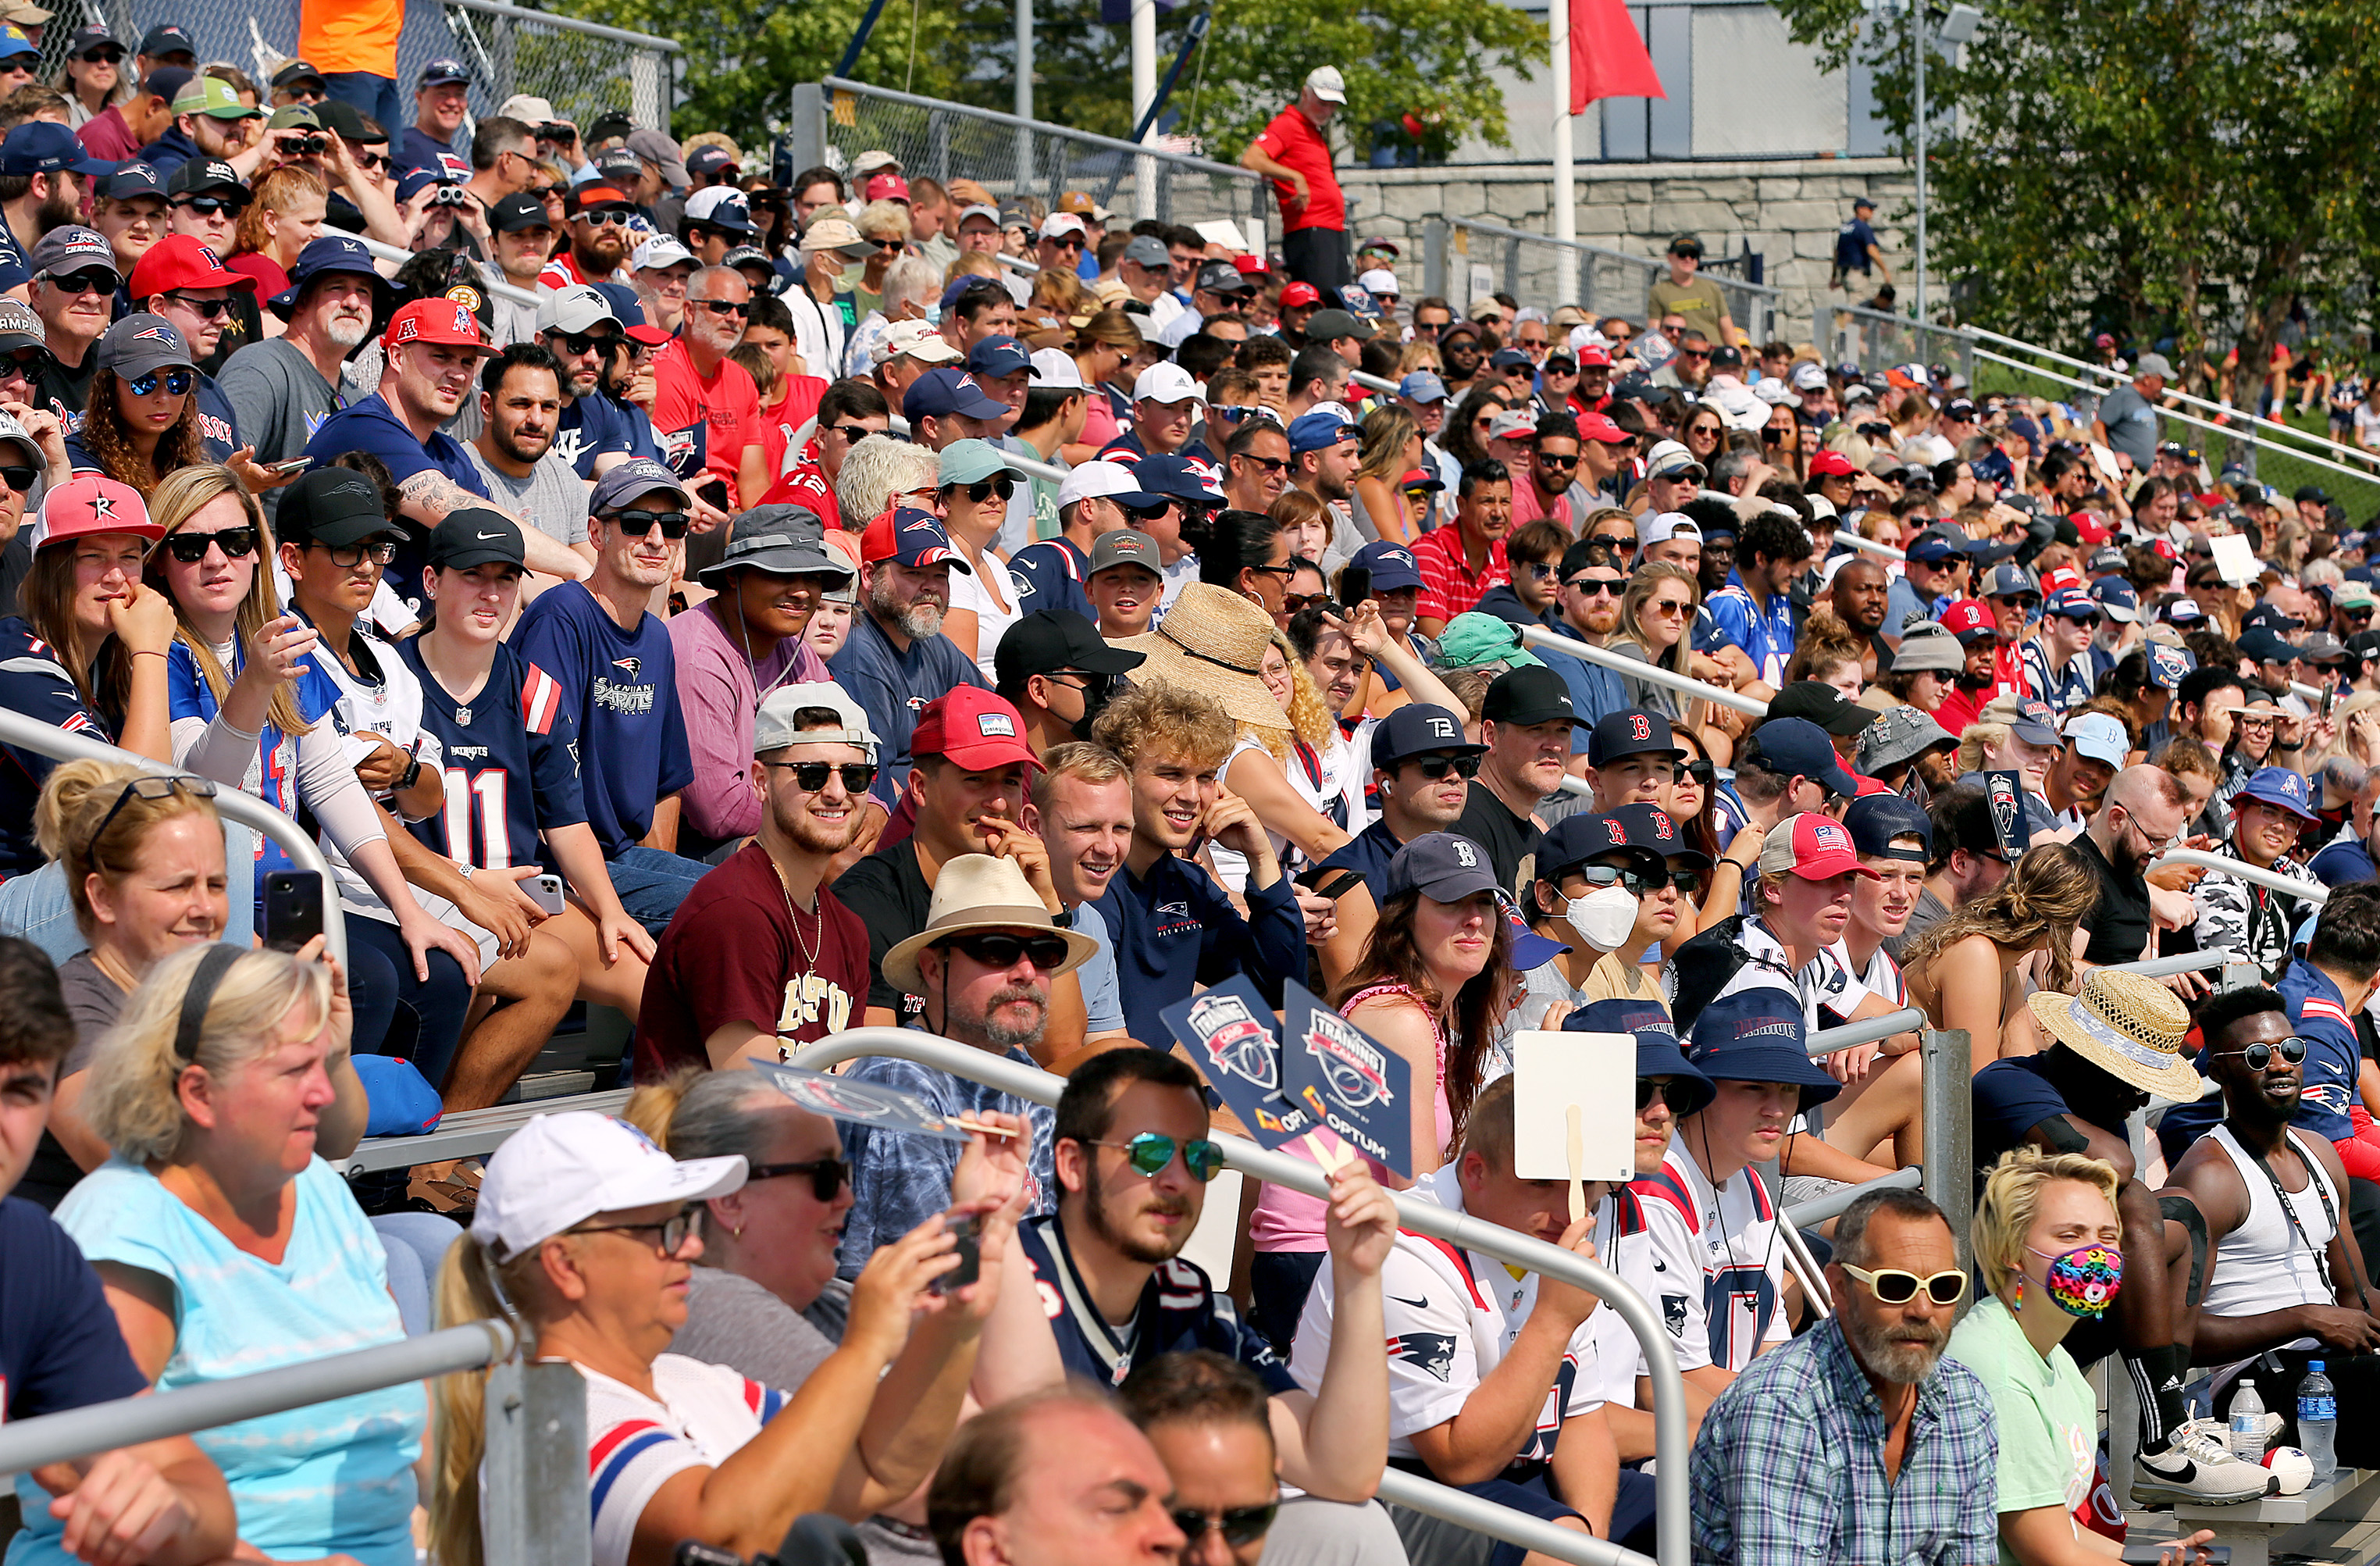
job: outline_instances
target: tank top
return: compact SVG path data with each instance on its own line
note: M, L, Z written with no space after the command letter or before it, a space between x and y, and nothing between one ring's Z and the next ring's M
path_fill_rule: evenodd
M1266 1184L1260 1191L1251 1225L1251 1237L1258 1252L1316 1252L1328 1248L1325 1229L1326 1205L1322 1200L1281 1185ZM1434 1125L1439 1147L1443 1147L1451 1136L1452 1118L1446 1092L1447 1039L1435 1015L1431 1016L1436 1074L1434 1092ZM1368 986L1351 995L1340 1011L1346 1015L1368 999L1398 996L1421 1003L1409 986L1393 981ZM1314 1164L1318 1162L1302 1138L1279 1151ZM1313 1135L1335 1150L1346 1145L1332 1132L1318 1129ZM1385 1172L1379 1164L1369 1165L1376 1178Z
M2328 1176L2309 1149L2305 1137L2293 1128L2287 1132L2312 1176L2304 1190L2288 1194L2295 1222L2282 1209L2265 1166L2244 1149L2226 1125L2216 1125L2209 1136L2234 1163L2248 1195L2248 1213L2239 1228L2221 1241L2214 1274L2208 1281L2203 1307L2209 1315L2241 1317L2306 1304L2330 1305L2334 1299L2325 1283L2324 1263L2313 1248L2326 1248L2335 1232L2340 1199Z

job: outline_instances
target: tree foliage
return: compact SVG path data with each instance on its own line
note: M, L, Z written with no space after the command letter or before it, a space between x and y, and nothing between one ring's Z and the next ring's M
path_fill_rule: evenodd
M1984 26L1960 63L1928 55L1930 224L1933 265L1957 281L1969 318L2022 337L2076 346L2094 330L2113 330L2133 341L2174 337L2194 382L2207 357L2239 349L2241 403L2252 403L2293 298L2322 311L2358 310L2374 246L2373 130L2380 106L2380 7L2355 0L1988 0ZM1856 0L1776 0L1798 41L1819 46L1838 67L1858 50L1874 63L1879 111L1906 141L1914 125L1908 15L1864 15Z

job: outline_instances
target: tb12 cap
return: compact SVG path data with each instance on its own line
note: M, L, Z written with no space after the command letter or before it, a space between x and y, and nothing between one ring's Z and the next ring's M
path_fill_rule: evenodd
M1391 770L1409 757L1432 754L1481 755L1488 747L1467 739L1461 718L1444 707L1422 703L1409 703L1391 711L1375 727L1370 758L1376 769Z

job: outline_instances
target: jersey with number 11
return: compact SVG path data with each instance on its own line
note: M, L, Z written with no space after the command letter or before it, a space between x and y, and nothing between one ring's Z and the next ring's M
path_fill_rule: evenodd
M461 866L495 870L539 862L540 832L586 821L575 724L555 680L500 643L487 682L466 702L445 690L426 664L417 637L399 643L399 651L423 686L422 727L435 735L444 749L444 806L442 811L410 826L417 838Z

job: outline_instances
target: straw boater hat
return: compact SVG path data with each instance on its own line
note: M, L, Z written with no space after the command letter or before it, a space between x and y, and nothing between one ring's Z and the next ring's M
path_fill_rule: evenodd
M1115 641L1116 646L1146 654L1146 662L1129 676L1135 684L1167 682L1215 698L1235 724L1286 733L1290 721L1262 679L1262 662L1274 627L1271 617L1246 597L1211 584L1194 582L1186 584L1156 631Z
M1021 867L1012 858L964 854L946 862L936 878L926 928L890 949L880 965L887 979L913 995L926 993L917 956L929 945L969 931L1010 931L1023 929L1059 936L1066 941L1069 954L1063 964L1046 977L1054 977L1081 965L1098 949L1096 941L1075 930L1058 928L1038 893L1032 890Z
M2112 1075L2159 1099L2186 1103L2203 1096L2207 1085L2183 1055L2190 1017L2178 997L2158 981L2131 973L2096 967L2085 973L2078 995L2037 992L2029 1001L2036 1020L2054 1038Z

